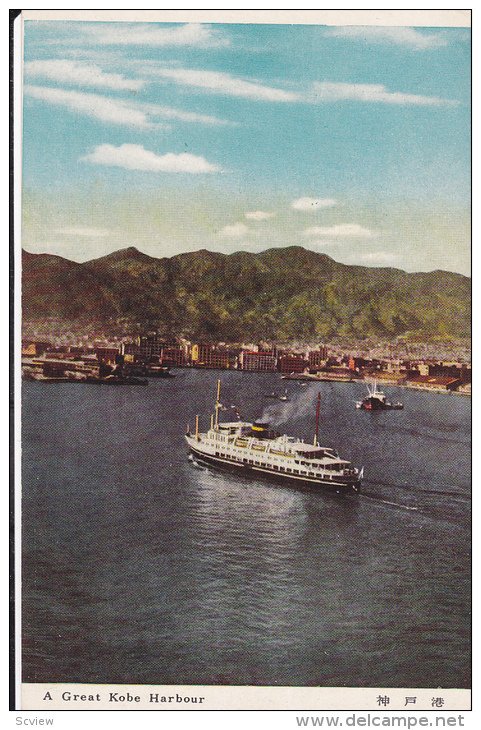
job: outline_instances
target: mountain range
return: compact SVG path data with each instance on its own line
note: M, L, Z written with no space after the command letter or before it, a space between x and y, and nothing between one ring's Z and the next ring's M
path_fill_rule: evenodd
M79 331L83 326L94 323L111 333L156 330L166 334L228 342L261 340L288 341L312 341L340 337L392 339L401 335L426 340L468 337L470 332L471 279L459 274L438 270L425 273L410 273L394 268L373 268L341 264L324 254L294 246L267 250L260 253L238 252L229 255L202 250L166 258L153 258L132 247L83 263L77 263L55 255L22 252L22 302L24 323L54 320L67 330Z

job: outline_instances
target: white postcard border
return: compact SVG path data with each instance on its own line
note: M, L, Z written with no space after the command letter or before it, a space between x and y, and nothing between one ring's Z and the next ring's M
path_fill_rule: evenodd
M233 23L339 25L360 25L471 28L471 9L433 10L159 10L31 10L22 10L15 22L17 27L14 40L14 166L15 170L14 191L14 287L14 327L15 447L15 580L16 706L18 710L54 711L59 710L226 710L321 710L326 712L419 710L471 711L471 689L401 688L277 687L175 685L140 685L21 683L21 476L20 469L21 447L19 435L21 428L21 378L20 355L21 331L18 324L21 320L21 249L22 89L23 30L25 21L76 21ZM151 703L149 697L151 693L163 696L204 696L205 706L178 703ZM65 700L61 697L64 692L82 695L101 694L99 702ZM139 702L109 702L109 693L132 694L140 697ZM431 707L434 693L445 698L443 708ZM382 707L375 700L380 695L390 696L390 705ZM417 695L420 705L406 707L405 698ZM43 699L48 692L53 695L51 701Z

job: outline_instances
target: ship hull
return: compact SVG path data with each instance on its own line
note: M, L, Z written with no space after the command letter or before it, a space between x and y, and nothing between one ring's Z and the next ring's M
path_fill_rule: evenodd
M374 401L368 400L360 403L357 407L363 410L370 411L403 410L403 405L399 403L391 404L393 403L382 403Z
M359 493L361 490L361 480L352 481L337 481L329 479L309 478L301 475L297 476L291 474L287 474L259 466L250 465L208 454L189 445L190 450L196 460L210 466L224 470L237 473L244 476L267 479L276 482L281 485L285 484L303 486L308 486L338 493Z
M387 406L381 401L377 399L365 399L361 404L361 409L369 411L380 410L388 410Z

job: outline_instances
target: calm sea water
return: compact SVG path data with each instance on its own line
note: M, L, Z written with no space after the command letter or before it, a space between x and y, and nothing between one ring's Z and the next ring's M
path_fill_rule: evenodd
M316 393L322 396L322 442L366 469L362 495L340 496L203 469L188 460L183 435L196 413L205 414L203 426L207 426L219 373L177 370L175 380L151 380L148 387L103 387L92 385L23 383L23 681L141 683L439 687L468 687L470 683L470 401L461 397L388 388L390 398L404 401L404 411L372 413L356 411L353 400L365 394L364 385L282 383L278 376L221 372L224 405L238 404L243 418L269 416L288 433L312 438ZM288 387L289 403L272 403L264 394Z

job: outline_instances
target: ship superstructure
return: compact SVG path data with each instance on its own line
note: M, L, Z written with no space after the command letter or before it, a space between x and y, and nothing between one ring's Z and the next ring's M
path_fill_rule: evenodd
M271 429L268 423L239 421L219 423L220 397L220 382L219 380L215 410L209 429L203 433L199 431L199 416L196 417L196 426L193 434L188 428L186 440L195 459L219 467L229 468L240 473L251 473L252 475L273 477L279 482L287 481L325 487L338 491L359 491L364 472L352 466L350 462L341 458L334 449L320 445L318 437L320 401L318 399L316 415L316 431L312 444L295 437L281 434Z
M376 380L371 388L368 384L367 386L368 394L363 400L356 401L356 408L359 409L371 411L376 410L403 410L403 404L399 402L392 403L388 401L384 392L378 390Z

